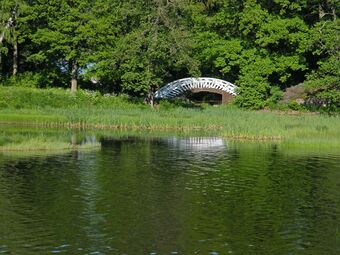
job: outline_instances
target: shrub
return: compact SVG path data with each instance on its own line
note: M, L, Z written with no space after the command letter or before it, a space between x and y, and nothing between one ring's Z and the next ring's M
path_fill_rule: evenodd
M35 88L40 87L40 86L42 82L42 75L38 73L26 72L24 73L18 74L17 76L13 76L9 78L2 83L5 86L13 86L31 88Z
M78 90L76 94L72 94L69 90L59 88L41 89L12 86L0 86L0 107L3 108L46 108L73 108L94 106L102 108L111 108L117 106L128 109L131 108L144 108L149 107L139 101L133 101L128 96L124 95L117 96L113 95L107 95L103 96L99 92L86 90Z
M303 107L295 101L292 101L288 103L288 108L295 111L298 111L303 109Z
M271 96L267 99L267 104L270 108L271 107L275 106L278 102L280 100L281 100L284 94L279 87L275 86L273 88L272 86L270 92Z

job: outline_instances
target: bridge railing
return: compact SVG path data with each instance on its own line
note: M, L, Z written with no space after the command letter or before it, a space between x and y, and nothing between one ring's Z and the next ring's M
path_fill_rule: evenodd
M182 94L186 91L188 91L199 88L200 89L214 89L229 93L235 97L237 86L229 82L220 79L204 77L199 78L185 78L174 81L167 84L163 87L158 90L155 94L155 98L161 99L164 98L172 98L178 96Z

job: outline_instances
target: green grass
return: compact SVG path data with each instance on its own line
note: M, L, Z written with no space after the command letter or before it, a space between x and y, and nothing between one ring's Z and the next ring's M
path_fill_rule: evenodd
M293 116L272 112L250 111L236 108L232 106L209 106L202 108L169 107L169 104L160 105L159 109L152 109L139 103L132 103L125 97L102 96L98 94L81 91L74 96L68 91L56 89L47 89L47 90L0 87L0 98L6 97L6 107L0 107L0 123L18 124L30 126L99 129L126 129L153 132L160 131L183 132L202 132L208 135L218 135L229 139L252 140L284 140L293 144L323 144L327 146L340 146L340 116L302 114ZM45 101L44 94L49 95L49 100ZM14 98L14 102L8 102L9 97ZM61 102L64 96L66 102ZM27 99L28 95L34 99ZM15 96L20 94L19 99Z
M83 144L79 145L72 145L71 143L56 141L48 141L44 139L42 140L38 138L32 138L20 143L15 142L0 146L0 152L9 152L14 151L12 152L27 151L54 151L71 150L75 150L86 149L95 148L100 146L100 143Z
M127 96L120 96L102 95L98 92L79 90L74 94L67 90L59 88L42 89L18 87L9 87L0 85L0 108L25 109L63 108L77 108L94 106L98 108L103 108L118 106L125 108L136 107L146 108L146 106L140 102L131 103Z
M21 129L12 127L11 128L7 127L2 127L0 130L0 153L19 152L30 152L47 151L45 152L54 151L52 152L61 151L65 151L87 149L100 148L100 142L80 143L78 140L84 138L80 135L78 135L67 132L63 132L53 131L49 132L38 129L33 130L31 129L25 131ZM73 144L72 142L72 134L73 136Z

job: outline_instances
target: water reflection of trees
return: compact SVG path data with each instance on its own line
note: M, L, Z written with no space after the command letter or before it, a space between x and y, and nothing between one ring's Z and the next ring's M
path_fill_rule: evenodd
M240 252L245 251L253 252L254 249L264 254L285 250L289 252L310 247L312 243L317 241L317 235L313 236L309 233L319 233L311 225L317 223L321 218L317 220L306 216L307 210L314 211L308 204L316 204L309 195L316 182L311 176L317 172L318 188L327 185L322 179L325 172L319 172L315 167L327 169L330 165L327 160L319 161L322 166L307 163L314 156L291 156L280 153L276 145L268 146L252 146L251 148L234 146L214 151L189 145L187 141L160 140L144 141L146 148L150 152L143 156L149 158L147 168L157 180L166 192L158 194L160 198L173 208L180 208L191 213L176 215L172 222L174 226L181 226L182 230L177 232L184 233L188 235L174 238L186 245L194 240L202 240L202 249L213 246L205 244L210 240L219 243L226 239L230 242L229 247L220 249L227 251L231 250ZM324 243L319 246L332 247L328 238L324 237ZM134 160L136 165L144 166L143 161L138 156ZM211 215L208 220L202 222L202 215ZM135 154L133 150L140 147L131 146L128 153ZM221 226L221 233L215 233L216 228L211 226ZM323 225L330 230L335 229L330 225ZM147 187L157 189L148 182ZM202 160L202 155L210 155L210 158L206 157ZM196 243L192 243L192 248L200 245ZM170 199L175 192L176 199ZM324 196L323 191L313 190L320 193ZM333 186L332 193L336 190ZM163 229L165 233L170 232Z
M70 247L58 248L76 254L79 247L85 252L99 251L104 252L137 254L155 251L159 254L169 254L173 251L191 254L199 250L204 254L215 251L225 254L230 251L241 254L314 253L332 253L339 242L336 230L339 219L340 200L339 195L339 157L324 157L307 154L301 155L291 155L284 153L275 144L270 146L213 142L210 147L204 140L195 144L195 140L157 139L104 139L101 151L79 154L73 158L71 153L57 156L4 160L0 160L0 242L8 244L13 253L19 253L23 250L16 242L32 236L28 241L36 244L43 242L48 249L68 243ZM16 233L16 237L9 235L10 230ZM36 232L33 238L32 231Z

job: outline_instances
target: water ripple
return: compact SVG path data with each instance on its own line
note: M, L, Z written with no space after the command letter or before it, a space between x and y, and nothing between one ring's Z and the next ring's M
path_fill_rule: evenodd
M227 142L220 138L185 138L171 137L156 139L112 139L104 141L102 151L70 153L54 156L0 158L0 254L39 254L54 253L77 254L309 254L340 254L339 242L340 216L340 158L339 154L322 154L281 150L279 146Z

